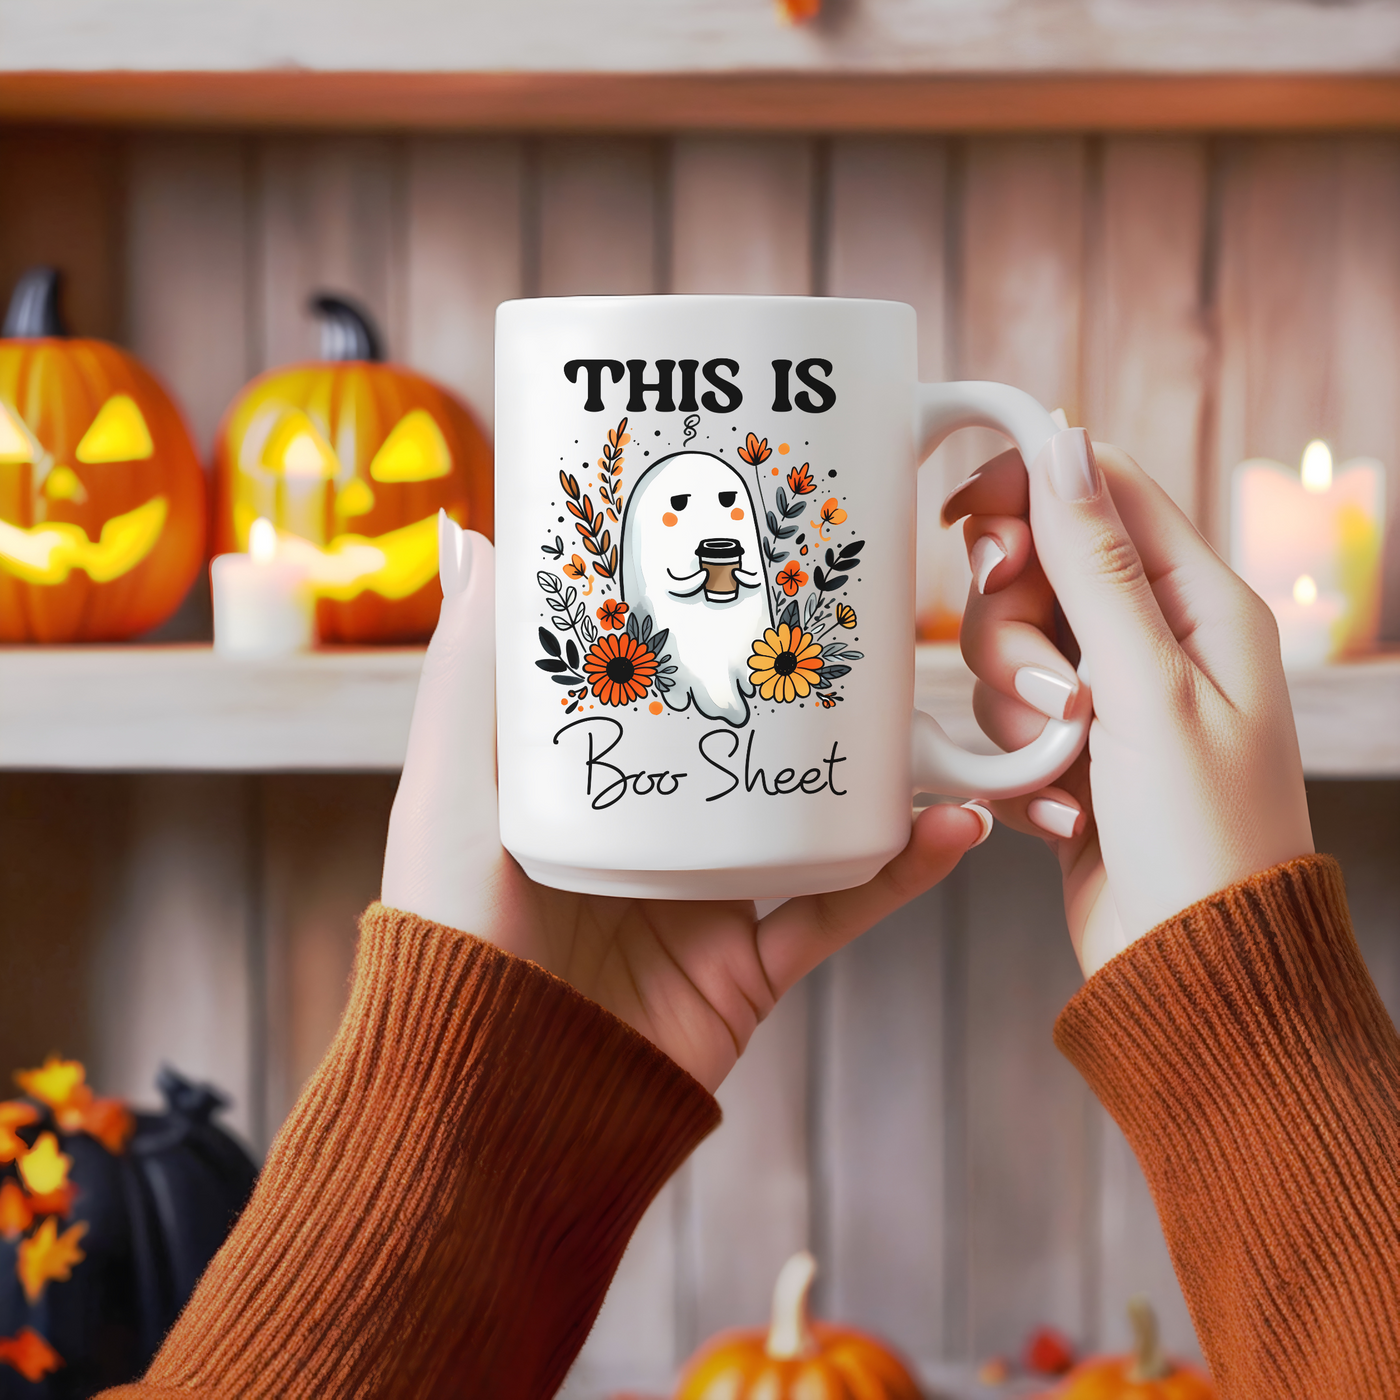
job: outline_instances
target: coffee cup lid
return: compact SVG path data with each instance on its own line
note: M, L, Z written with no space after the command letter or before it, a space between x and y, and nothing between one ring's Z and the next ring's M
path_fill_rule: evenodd
M696 555L701 561L722 562L741 559L744 551L737 539L721 537L712 537L700 541L695 550Z

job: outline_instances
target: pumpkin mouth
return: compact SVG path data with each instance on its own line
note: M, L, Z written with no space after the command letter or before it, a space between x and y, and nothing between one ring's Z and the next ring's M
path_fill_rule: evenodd
M375 537L352 534L338 535L325 547L278 527L278 557L301 567L317 597L347 603L369 590L393 602L409 597L430 582L438 573L438 523L436 514ZM239 538L246 539L254 517L252 510L239 505L237 524Z
M166 498L158 495L137 508L104 521L98 541L92 542L82 527L70 522L47 522L25 528L0 519L0 569L34 585L55 585L63 583L73 569L83 570L94 583L107 583L128 573L147 557L160 537L170 509Z

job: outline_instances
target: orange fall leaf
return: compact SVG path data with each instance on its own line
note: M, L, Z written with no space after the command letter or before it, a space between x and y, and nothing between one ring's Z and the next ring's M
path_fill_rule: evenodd
M40 1115L31 1105L18 1101L0 1102L0 1164L12 1161L28 1150L28 1145L17 1136L16 1130L37 1122Z
M25 1094L56 1109L64 1108L85 1085L85 1068L80 1062L64 1060L51 1054L40 1069L15 1072L15 1080Z
M88 1227L85 1222L78 1222L59 1235L56 1220L51 1216L45 1219L33 1236L20 1242L18 1253L18 1274L28 1302L32 1305L39 1301L49 1281L63 1282L70 1278L72 1268L86 1257L79 1244Z
M112 1155L120 1155L135 1132L136 1124L134 1116L120 1100L93 1097L80 1107L59 1115L60 1126L67 1131L82 1131L97 1139Z
M0 1185L0 1236L9 1241L17 1240L33 1223L34 1213L29 1200L17 1181L7 1177Z
M60 1368L63 1364L61 1357L39 1334L29 1327L24 1327L14 1337L0 1338L0 1363L8 1364L21 1374L27 1381L38 1382L47 1374Z
M57 1138L49 1131L40 1135L33 1148L18 1159L19 1172L28 1190L36 1195L48 1195L62 1190L67 1184L69 1171L72 1164L71 1158L59 1150Z

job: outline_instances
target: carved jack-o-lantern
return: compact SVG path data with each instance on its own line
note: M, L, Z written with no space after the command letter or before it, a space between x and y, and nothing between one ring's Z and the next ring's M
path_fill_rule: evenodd
M278 368L253 381L229 409L219 433L217 548L246 551L252 522L264 516L277 526L280 556L302 563L318 597L317 624L323 642L402 642L425 639L435 626L442 595L437 582L437 513L442 508L460 524L490 535L493 527L492 454L484 435L469 411L446 390L402 366L382 363L378 337L363 311L338 297L321 295L311 302L322 323L321 362Z
M36 267L18 282L0 337L0 642L66 642L122 639L158 625L177 607L204 561L205 497L202 471L179 412L151 374L133 356L106 342L67 337L58 310L58 272Z

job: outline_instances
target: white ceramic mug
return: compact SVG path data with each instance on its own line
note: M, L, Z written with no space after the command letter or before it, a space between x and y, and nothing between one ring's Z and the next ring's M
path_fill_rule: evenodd
M999 798L1032 791L1059 776L1083 746L1088 716L1050 722L1032 744L1010 755L972 755L951 742L932 718L913 709L916 466L954 429L978 424L1003 431L1031 461L1057 429L1047 412L1023 391L993 383L918 384L914 309L892 302L786 297L660 296L539 299L504 303L496 316L496 495L498 764L502 842L532 878L558 888L631 897L776 898L848 887L869 879L908 842L914 792Z

